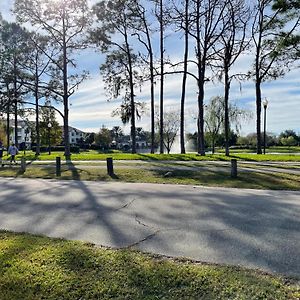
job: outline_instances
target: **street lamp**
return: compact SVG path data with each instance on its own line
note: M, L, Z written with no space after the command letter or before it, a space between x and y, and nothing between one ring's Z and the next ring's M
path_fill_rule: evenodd
M30 128L26 127L25 132L25 136L24 151L24 157L26 153L27 138L29 133L29 129Z
M262 102L262 104L264 108L264 154L266 154L266 113L268 105L268 101L266 97Z
M49 122L47 126L48 126L48 148L49 152L48 150L49 156L51 153L51 137L50 133L51 129L52 126L50 122Z

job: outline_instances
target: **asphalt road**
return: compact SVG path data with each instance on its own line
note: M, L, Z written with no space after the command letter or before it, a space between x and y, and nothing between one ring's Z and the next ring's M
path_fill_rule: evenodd
M186 257L206 262L244 266L300 278L300 192L252 190L195 187L191 186L118 183L21 179L8 179L0 178L0 228L15 231L23 231L55 237L87 241L100 245L115 247L131 247L145 251L172 256Z

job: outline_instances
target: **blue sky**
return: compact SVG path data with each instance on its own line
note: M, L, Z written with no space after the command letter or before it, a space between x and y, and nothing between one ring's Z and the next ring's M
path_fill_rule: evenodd
M107 101L107 96L105 95L104 86L99 73L99 67L103 60L103 55L93 50L89 50L78 54L78 64L80 69L87 69L90 73L90 78L83 83L75 94L71 97L70 116L70 125L85 131L92 131L96 132L104 125L110 128L117 125L123 126L119 119L111 116L111 112L120 105L120 101ZM268 132L272 132L277 134L286 129L293 129L300 134L300 82L299 73L300 69L295 69L289 73L284 78L273 82L264 83L262 89L262 95L269 100L267 128ZM231 100L240 106L253 112L254 118L249 122L243 124L241 134L247 134L251 132L255 132L255 95L254 82L243 82L241 91L238 83L233 83L231 91ZM181 84L181 76L176 75L166 76L165 89L165 110L179 109L179 105ZM186 127L188 132L194 132L196 128L195 115L197 108L197 91L195 83L193 79L189 79L186 106ZM178 36L166 41L168 46L173 51L168 53L172 61L179 61L182 56L182 43ZM206 102L212 96L222 95L223 91L223 86L219 83L208 83L206 87ZM0 0L0 11L3 17L8 20L14 20L10 11L13 1L11 0ZM252 57L244 55L237 63L237 69L243 71L248 70L251 63ZM149 97L147 84L143 87L141 92L136 91L137 97L141 100L148 102ZM136 124L150 131L150 117L146 115ZM159 82L156 87L157 104L159 100ZM125 132L129 132L129 126L124 127Z

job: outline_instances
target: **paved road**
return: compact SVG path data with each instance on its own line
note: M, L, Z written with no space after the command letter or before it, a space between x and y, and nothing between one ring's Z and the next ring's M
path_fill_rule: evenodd
M300 278L300 192L249 190L166 185L115 183L19 179L0 179L0 228L10 230L44 234L49 236L88 241L98 244L115 247L131 247L150 252L173 256L182 256L207 262L238 265L266 270Z

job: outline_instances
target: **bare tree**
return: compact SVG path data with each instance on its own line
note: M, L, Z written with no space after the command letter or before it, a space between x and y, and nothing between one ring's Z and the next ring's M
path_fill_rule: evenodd
M176 73L182 73L182 86L181 90L180 111L180 143L181 153L183 154L186 152L185 147L185 108L186 88L188 73L188 68L189 46L189 38L190 16L189 12L190 8L190 0L181 0L178 6L174 4L174 15L172 15L173 22L175 23L176 28L179 32L183 30L184 42L184 50L183 61L175 64L177 66L183 64L183 71L176 71Z
M164 152L164 137L163 139L164 131L164 51L165 53L164 43L165 35L164 37L165 23L166 23L164 11L164 5L163 0L155 0L157 5L157 10L156 15L159 22L160 30L160 36L159 40L160 46L160 103L159 107L160 113L159 112L160 118L159 134L160 138L159 141L160 149L160 153L163 154Z
M164 118L163 142L168 154L169 154L176 138L177 137L180 126L180 124L179 111L171 110L167 111L164 112L163 120ZM158 128L160 125L160 116L156 115L157 122L156 125Z
M219 63L217 66L219 79L223 81L224 85L224 123L225 145L225 155L229 157L229 134L230 130L229 113L229 98L232 79L238 79L245 78L246 74L232 74L232 68L240 56L245 50L249 44L250 38L247 39L247 35L250 18L250 8L246 4L244 0L234 0L232 1L226 2L225 10L223 12L222 25L224 28L223 33L219 39L215 50L216 54L216 59Z
M215 50L214 45L220 38L222 36L225 29L222 23L223 21L223 17L227 1L225 0L209 0L205 1L199 0L192 0L191 20L192 22L189 32L191 37L193 37L195 41L196 60L189 60L197 66L197 74L196 76L198 88L198 97L197 101L198 105L198 116L197 120L198 136L198 153L205 156L204 127L204 104L205 84L209 79L206 77L207 69L214 58L215 54Z
M46 80L51 78L49 73L51 66L51 60L53 59L54 55L53 51L49 51L50 47L48 38L40 35L39 33L31 32L29 38L30 55L28 56L28 60L24 63L24 67L29 75L28 80L24 83L32 92L34 96L35 102L35 114L36 120L35 124L36 150L36 155L40 155L40 125L39 114L40 110L39 101L49 92L45 90L48 84Z
M52 86L48 86L51 92L62 100L64 108L63 118L64 124L64 132L65 154L66 158L70 156L69 128L69 99L83 80L87 78L87 73L77 74L75 72L76 65L74 59L72 59L72 54L77 51L87 47L84 34L90 23L90 12L86 0L73 0L57 1L35 0L15 0L15 11L20 22L29 22L34 26L41 29L42 33L47 35L52 45L56 47L58 54L57 58L51 58L51 62L55 67L53 74Z
M113 98L119 97L122 90L126 90L123 99L124 108L130 106L130 113L132 148L132 153L136 153L136 131L135 127L136 117L135 87L141 80L136 72L135 67L138 62L138 56L134 53L130 43L130 38L134 28L139 26L135 23L140 21L133 12L133 8L136 4L136 0L119 0L109 1L105 0L98 3L94 6L94 11L97 17L97 21L99 25L91 34L93 41L98 44L104 53L108 53L106 59L106 63L101 66L102 73L104 74L106 85L106 89ZM120 42L114 39L113 34L117 34L120 38Z
M140 20L139 27L135 28L133 35L136 35L139 41L144 47L146 51L146 55L141 55L142 59L148 67L149 71L149 75L146 76L146 80L150 79L150 108L151 114L150 112L151 118L151 153L153 154L155 150L155 77L154 54L152 38L152 33L155 31L151 28L150 21L150 16L147 15L147 11L140 1L136 0L136 6L132 7L137 16Z

